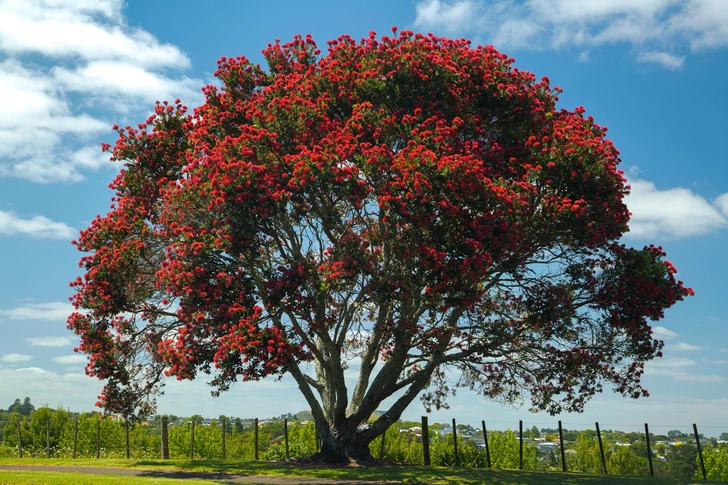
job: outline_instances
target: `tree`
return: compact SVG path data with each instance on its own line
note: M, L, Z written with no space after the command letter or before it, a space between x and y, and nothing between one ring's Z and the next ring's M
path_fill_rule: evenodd
M629 447L625 446L616 446L614 452L608 456L608 470L610 474L621 475L649 475L649 463L647 458L639 456L631 451Z
M24 416L30 416L31 412L35 410L34 404L33 406L29 397L25 397L22 403L21 403L20 399L16 399L12 405L8 408L8 412L12 413L15 412L20 414Z
M697 447L690 445L670 446L667 455L669 477L685 480L689 480L694 477L698 469Z
M703 451L704 462L708 479L713 480L728 481L728 446L720 444L716 446L707 445ZM695 475L698 475L697 470Z
M728 432L724 432L720 434L719 439L719 440L724 441L728 441Z
M212 375L213 395L227 390L237 381L291 374L309 404L317 427L322 461L369 460L369 446L418 395L426 408L446 406L446 397L460 385L502 402L531 401L533 408L554 413L579 410L606 385L629 397L648 395L640 383L644 363L661 354L662 342L654 339L648 321L662 318L664 310L693 292L674 279L675 270L659 247L629 248L616 243L628 228L629 213L622 200L629 189L618 166L618 152L600 127L579 108L573 111L555 109L559 89L512 65L513 61L493 48L405 31L392 38L372 35L358 43L346 35L331 43L323 57L310 36L264 49L268 71L242 57L220 59L216 74L223 86L203 88L207 101L190 116L181 104L158 103L153 114L139 129L121 128L111 157L126 164L111 186L116 192L111 212L94 220L77 241L85 274L74 282L76 309L67 324L81 339L79 350L90 355L89 374L107 380L99 406L125 414L150 412L166 376L192 380L200 373ZM355 386L348 390L344 374L353 357L361 361ZM368 427L365 423L383 400L397 394L390 408ZM449 368L457 370L458 382L448 383Z
M667 437L671 439L680 438L689 438L689 435L685 433L678 430L671 430L667 432Z

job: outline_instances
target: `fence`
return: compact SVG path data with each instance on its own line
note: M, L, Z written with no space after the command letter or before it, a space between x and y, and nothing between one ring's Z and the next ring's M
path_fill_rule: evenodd
M3 442L0 446L0 456L63 458L205 459L278 461L292 457L310 456L319 448L314 423L290 422L286 419L269 421L250 420L234 422L224 417L218 420L169 420L166 416L153 422L132 423L119 418L90 415L73 418L63 411L51 411L44 408L32 415L8 424L0 432ZM454 418L450 427L437 424L429 425L426 415L418 426L403 430L393 426L371 444L372 456L389 461L424 465L463 466L592 472L601 473L667 475L662 461L654 462L654 435L645 423L643 435L646 452L640 459L630 458L616 442L606 446L599 423L595 423L593 431L581 433L578 443L571 442L567 450L562 423L558 421L558 436L546 454L531 443L523 429L523 421L519 421L518 432L489 432L485 421L479 421L476 433L472 433L470 424L460 427ZM698 426L693 423L692 443L682 445L697 451L692 458L695 478L708 478ZM728 446L717 446L709 449L711 461L716 453L728 456ZM711 478L728 480L728 476L724 477L711 472Z

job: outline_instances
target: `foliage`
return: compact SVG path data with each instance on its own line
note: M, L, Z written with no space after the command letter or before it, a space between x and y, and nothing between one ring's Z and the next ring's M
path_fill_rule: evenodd
M223 85L205 87L206 102L190 116L180 103L159 103L145 124L119 129L112 157L126 164L111 186L116 192L111 212L94 220L77 241L85 274L74 282L76 309L67 324L81 337L80 351L90 355L89 373L107 381L99 406L126 416L150 412L165 375L184 380L211 373L215 393L224 392L237 381L291 373L309 403L327 459L367 458L370 442L390 426L418 394L427 408L444 406L454 386L446 380L446 367L455 367L461 377L456 384L508 403L530 399L533 407L551 412L577 411L606 384L629 398L648 394L640 384L644 363L661 355L662 342L654 339L647 320L660 320L664 310L693 292L674 278L676 271L659 246L631 249L617 243L627 229L629 213L622 200L628 192L615 147L584 109L556 110L559 89L521 69L491 46L472 48L468 42L405 32L378 40L374 33L358 43L346 35L331 43L323 57L310 36L264 49L268 72L243 57L220 59L216 75ZM346 388L344 372L350 359L361 359L359 377L353 390ZM360 428L386 398L400 392L386 413L365 430Z
M595 431L590 430L586 430L579 435L575 449L577 454L567 457L567 462L568 470L592 474L602 474L603 470L601 460L601 456L598 442Z
M35 406L31 403L31 399L26 396L22 403L21 403L20 399L16 399L12 405L8 409L8 413L17 413L24 416L29 416L31 412L35 410Z
M728 481L728 445L721 444L717 446L708 445L703 450L703 455L707 478L710 480L715 480ZM702 471L697 467L695 475L696 478L702 478Z
M649 464L647 458L637 455L627 446L617 446L607 459L607 466L609 474L636 476L645 476L649 475Z
M667 465L666 476L688 480L695 477L698 472L698 466L697 447L693 445L681 445L679 446L670 446L667 451L666 456L667 460Z

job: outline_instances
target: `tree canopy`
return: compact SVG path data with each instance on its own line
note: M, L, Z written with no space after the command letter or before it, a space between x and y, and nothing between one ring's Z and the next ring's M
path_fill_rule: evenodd
M21 399L16 399L12 405L8 407L8 412L13 413L18 413L24 416L30 416L31 412L35 410L35 406L31 402L30 397L25 397L21 404Z
M306 398L318 427L324 456L367 458L368 446L419 394L426 408L445 406L447 397L458 385L507 403L530 400L532 407L553 413L582 410L585 402L606 384L629 398L648 394L640 382L644 363L660 355L662 343L654 338L648 321L662 318L664 310L693 292L679 281L660 247L629 248L618 242L628 228L629 212L622 199L628 192L617 151L600 126L579 107L572 111L556 109L559 89L512 65L514 61L490 46L471 47L470 42L404 32L378 39L374 33L358 42L346 35L330 42L324 56L309 36L265 48L266 70L243 57L221 58L215 74L221 84L204 87L206 102L190 115L181 103L157 103L154 115L136 128L120 128L111 156L125 165L110 187L117 192L110 213L96 218L77 241L85 274L74 282L76 312L69 319L69 328L81 337L80 351L90 355L89 374L107 381L99 405L119 413L149 412L166 375L188 380L209 373L214 395L238 381L290 374ZM370 426L362 426L383 401L395 394L394 404ZM346 369L358 373L353 389L345 381Z

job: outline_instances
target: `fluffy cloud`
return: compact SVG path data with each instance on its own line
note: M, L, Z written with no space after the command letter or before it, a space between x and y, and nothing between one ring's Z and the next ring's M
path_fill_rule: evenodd
M32 346L47 347L65 347L73 345L75 341L70 337L32 337L30 338L26 338L25 341Z
M87 356L78 354L69 355L59 356L52 358L52 361L56 363L69 365L76 364L84 364L88 362Z
M653 337L660 340L667 340L672 339L677 337L678 335L677 333L666 328L660 325L652 327Z
M725 382L725 377L713 374L709 375L696 375L688 373L687 369L698 365L695 360L684 358L662 358L664 359L655 360L647 363L645 367L645 375L653 375L666 376L681 381L699 382L706 383Z
M175 46L161 43L145 30L126 27L122 12L123 0L2 0L0 4L0 42L2 49L11 54L37 53L45 56L88 60L111 59L121 59L150 67L164 66L189 67L189 58Z
M727 217L728 215L728 193L725 193L715 199L714 203L716 207L718 207Z
M67 91L91 93L97 99L110 104L118 111L123 111L129 99L135 99L151 106L158 100L167 100L171 101L177 98L183 98L189 100L201 101L200 81L184 77L173 79L162 74L151 72L133 63L122 61L94 61L82 67L73 69L58 67L53 70L53 75L60 85Z
M147 114L156 100L180 98L193 106L203 100L199 90L201 81L179 74L191 65L189 59L177 46L161 42L148 32L128 26L123 15L124 2L120 0L0 0L0 70L0 170L0 176L21 178L40 183L73 182L84 180L84 172L108 165L108 156L101 153L98 142L90 143L122 116L138 119Z
M704 198L688 189L683 187L664 189L657 189L654 183L630 176L631 193L624 200L632 214L629 225L631 231L625 236L643 238L678 238L702 235L717 229L725 228L728 224L728 218L721 211L728 195L724 193L712 204Z
M8 363L12 363L25 362L30 360L34 357L25 354L11 353L0 356L0 362Z
M51 302L47 303L30 304L9 310L0 310L0 316L6 317L15 320L41 320L58 321L62 322L66 320L69 315L75 311L73 306L69 303L65 302Z
M702 350L701 346L690 344L682 342L679 342L675 344L669 344L665 346L665 349L671 351L697 351Z
M13 213L0 210L0 235L25 235L37 238L71 239L77 234L76 230L64 223L54 221L42 216L37 216L27 219L22 218Z
M679 57L666 52L654 51L651 51L640 54L637 58L638 61L648 63L656 63L668 69L678 69L683 66L685 60L685 56L681 56Z
M593 0L586 2L579 0L420 0L416 6L415 27L429 29L438 29L448 33L466 34L484 37L483 41L504 49L516 48L543 49L570 46L587 47L605 44L626 43L634 47L639 61L656 63L669 69L679 68L684 61L685 55L668 52L664 49L693 50L728 45L728 13L723 0Z

